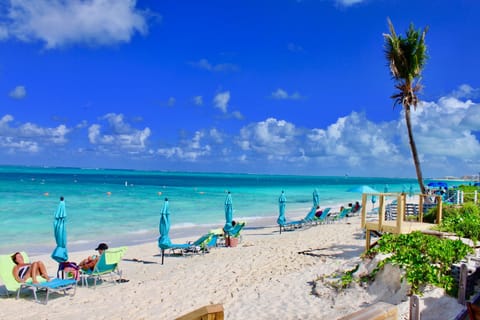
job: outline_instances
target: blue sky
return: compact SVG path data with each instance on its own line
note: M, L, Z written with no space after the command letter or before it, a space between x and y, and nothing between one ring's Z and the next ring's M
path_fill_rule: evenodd
M404 33L412 21L417 28L430 27L426 39L429 57L423 76L424 89L420 96L421 103L412 115L415 136L425 177L476 174L480 171L480 62L478 58L480 45L480 2L472 0L455 1L365 0L188 1L126 0L2 0L0 4L0 164L142 169L147 170L235 172L285 174L415 177L402 110L392 106L393 83L383 53L383 33L388 32L387 17L391 18L398 33Z

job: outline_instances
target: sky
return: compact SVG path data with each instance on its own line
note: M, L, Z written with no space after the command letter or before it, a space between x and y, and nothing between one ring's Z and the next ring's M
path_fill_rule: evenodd
M384 34L389 32L387 18L391 19L398 34L403 35L412 22L418 30L428 27L426 39L428 59L421 81L424 87L416 110L411 114L413 129L424 177L476 175L480 170L480 18L480 1L472 0L274 0L160 0L0 0L0 165L50 166L200 172L223 172L341 176L416 177L402 109L393 105L394 84L384 54Z

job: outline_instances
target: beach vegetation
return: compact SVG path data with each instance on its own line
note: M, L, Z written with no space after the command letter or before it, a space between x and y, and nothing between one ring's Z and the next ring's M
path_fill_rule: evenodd
M435 229L441 231L454 233L460 237L471 239L476 244L480 239L480 207L472 202L465 203L461 206L446 206L443 211L443 218L441 224Z
M467 256L467 254L472 253L473 249L459 240L442 239L416 231L409 234L385 234L379 239L378 244L367 252L366 256L373 256L378 253L391 254L385 259L380 262L372 273L374 275L387 264L397 265L405 271L405 277L411 288L411 293L421 295L422 288L430 284L434 286L444 288L447 292L451 293L455 292L457 285L451 275L451 265L458 262Z
M354 282L359 282L369 280L367 279L356 279L353 274L358 270L359 266L358 263L354 268L340 272L336 272L327 276L320 277L315 281L321 281L338 292L343 290L349 287Z
M392 77L395 82L395 87L398 91L390 97L394 100L394 106L399 105L403 106L409 141L421 193L425 195L425 190L420 163L416 146L413 135L410 112L412 106L415 110L419 101L417 94L422 88L420 83L421 75L427 59L425 39L428 27L423 30L416 30L413 24L411 24L404 37L397 34L390 19L388 19L390 34L384 34L384 48L385 54Z
M462 185L457 187L457 189L463 191L463 202L465 203L470 202L474 202L475 198L475 191L477 191L477 193L480 193L480 187L476 186L466 185ZM478 198L480 195L477 195Z

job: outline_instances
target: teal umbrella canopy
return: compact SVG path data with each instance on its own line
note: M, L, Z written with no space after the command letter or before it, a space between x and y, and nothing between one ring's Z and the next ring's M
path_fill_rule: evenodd
M225 206L224 204L225 212L225 218L226 222L224 227L223 229L226 234L229 235L233 227L232 225L233 215L233 208L232 197L230 191L229 191L225 200Z
M54 235L56 242L56 246L55 250L51 254L52 259L60 263L68 261L67 241L66 224L66 211L64 199L65 198L61 197L60 202L54 216L53 229L54 227Z
M314 216L318 207L319 207L320 203L318 190L316 189L315 188L312 194L312 198L313 205L310 212L307 214L308 219L313 219Z
M317 189L314 189L313 194L313 206L315 209L320 205L319 194Z
M286 197L284 192L283 190L278 200L279 202L279 216L277 220L277 223L280 225L284 225L286 222L285 214L286 204Z
M169 211L169 207L168 198L165 198L165 200L160 216L159 230L160 236L158 240L158 244L159 248L164 249L168 249L171 245L171 241L169 237L170 222L169 219L170 214Z
M380 192L366 185L361 185L363 186L359 186L348 189L347 192L362 193L367 193L371 194L378 193Z

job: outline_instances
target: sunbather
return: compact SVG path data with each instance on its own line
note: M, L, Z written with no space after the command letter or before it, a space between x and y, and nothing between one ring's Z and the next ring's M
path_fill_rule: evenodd
M32 277L32 283L38 283L37 276L42 276L45 280L49 281L50 279L46 270L46 268L43 262L39 261L34 262L30 263L25 263L23 256L20 252L16 252L16 253L12 255L12 259L15 264L12 272L17 282L22 283L27 282L25 281Z
M104 251L108 249L108 245L105 243L100 243L95 250L100 254L90 256L83 260L79 263L79 267L83 270L87 271L88 270L93 270L96 264L99 260Z

